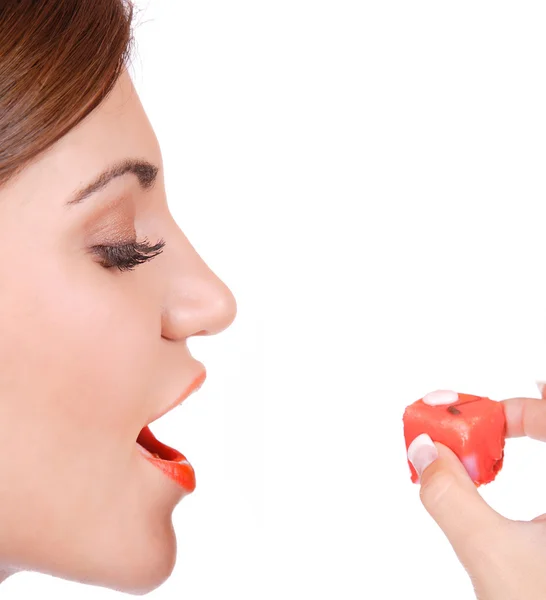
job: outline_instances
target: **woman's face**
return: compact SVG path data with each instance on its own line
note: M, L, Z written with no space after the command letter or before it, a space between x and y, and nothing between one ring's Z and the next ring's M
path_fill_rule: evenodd
M3 450L0 454L0 566L42 571L56 576L142 594L160 585L172 573L177 549L171 519L173 509L186 492L141 455L135 440L144 426L173 405L205 368L190 355L186 341L189 336L217 333L231 324L237 311L234 297L197 254L171 216L165 195L162 159L158 142L127 72L123 73L109 97L76 127L0 191L0 427ZM109 268L108 255L91 247L146 240L152 245L164 239L164 251L130 271ZM144 160L158 167L118 176L83 200L67 204L99 174L128 159Z

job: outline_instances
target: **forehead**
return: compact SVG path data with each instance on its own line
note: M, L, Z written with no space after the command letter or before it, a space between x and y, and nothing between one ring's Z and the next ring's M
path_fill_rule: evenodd
M34 161L0 192L0 201L4 194L15 195L23 199L24 203L47 196L55 196L61 202L107 167L126 158L142 158L161 165L160 149L155 134L141 103L129 74L125 69L107 98L82 121Z

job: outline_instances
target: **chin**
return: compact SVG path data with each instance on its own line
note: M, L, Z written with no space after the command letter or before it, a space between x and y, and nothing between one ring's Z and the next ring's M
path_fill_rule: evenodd
M176 538L172 523L169 518L168 523L155 523L156 527L148 536L145 542L140 542L140 547L134 548L127 555L110 556L110 564L104 565L106 572L101 581L93 582L97 585L130 594L139 596L147 594L161 586L171 575L176 563L177 549Z
M55 569L49 568L51 564L34 570L56 577L84 584L106 588L138 596L145 595L159 587L170 577L176 564L177 548L175 532L170 518L153 521L147 531L141 530L140 535L135 536L138 526L129 532L121 530L111 531L110 542L106 548L104 544L96 546L92 553L87 550L84 557L72 555L70 563L63 569L57 560Z

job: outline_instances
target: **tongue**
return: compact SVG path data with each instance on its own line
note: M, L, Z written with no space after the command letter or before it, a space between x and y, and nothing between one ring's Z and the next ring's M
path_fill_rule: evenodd
M144 448L157 457L166 460L177 461L184 457L182 454L176 450L162 443L155 438L148 426L146 426L141 431L136 441Z

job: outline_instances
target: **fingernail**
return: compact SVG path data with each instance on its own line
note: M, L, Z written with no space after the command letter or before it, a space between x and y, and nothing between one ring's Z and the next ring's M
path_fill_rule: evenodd
M538 381L537 379L536 384L539 390L541 397L543 397L543 395L544 387L546 386L546 382L544 381Z
M425 469L435 460L438 458L438 453L436 448L429 435L425 434L421 434L413 440L408 449L407 456L420 477Z

